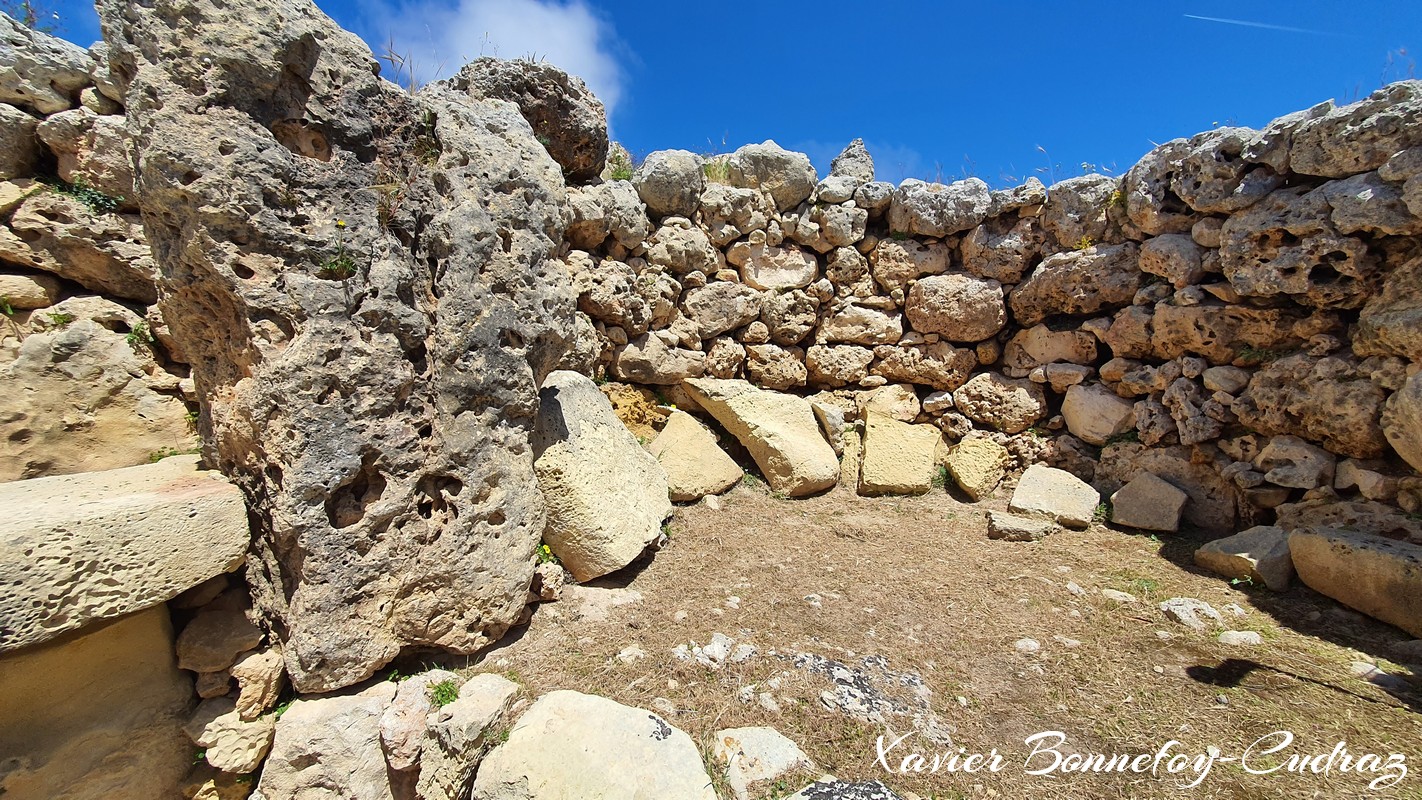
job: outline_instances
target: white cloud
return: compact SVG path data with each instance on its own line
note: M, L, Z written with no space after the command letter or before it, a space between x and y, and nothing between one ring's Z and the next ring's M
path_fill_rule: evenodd
M423 81L451 75L465 63L483 55L508 59L532 57L545 60L583 79L611 113L622 98L626 78L616 52L620 47L610 25L582 0L457 0L452 8L447 0L418 0L402 3L373 0L367 13L374 18L370 27L379 40L370 42L378 53L383 53L390 38L396 53L407 55L415 62L417 76Z

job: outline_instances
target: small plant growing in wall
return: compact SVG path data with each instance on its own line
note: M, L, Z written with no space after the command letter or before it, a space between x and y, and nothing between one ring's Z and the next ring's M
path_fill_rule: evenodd
M133 325L129 333L125 335L125 340L128 345L137 352L146 346L150 346L156 341L148 325L145 321L139 321Z
M335 240L335 252L323 261L318 272L320 277L342 280L356 274L358 268L354 256L348 251L345 236L346 224L344 220L338 219L335 224L337 230Z
M546 544L540 544L537 550L537 558L539 564L559 564L561 563L557 556L552 552L550 547Z
M83 203L96 213L116 213L123 203L124 198L111 196L90 185L83 177L76 177L72 183L67 183L61 180L57 180L49 184L53 190L71 197Z
M48 320L51 327L58 329L63 329L76 320L75 315L65 312L47 312L45 315Z
M431 695L431 701L438 707L443 707L455 701L458 697L459 688L453 680L445 680L434 684L430 687Z
M1075 249L1078 251L1084 251L1089 249L1095 245L1095 240L1088 235L1083 235L1075 244Z

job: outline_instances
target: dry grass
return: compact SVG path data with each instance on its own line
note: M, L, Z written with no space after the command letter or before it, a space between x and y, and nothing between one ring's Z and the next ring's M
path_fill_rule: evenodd
M1050 779L1023 774L1027 735L1050 729L1068 734L1070 747L1089 752L1155 752L1166 740L1177 739L1186 753L1203 753L1209 744L1235 755L1266 732L1291 729L1298 737L1294 752L1326 753L1343 740L1351 752L1422 754L1422 702L1417 694L1393 696L1349 674L1350 661L1378 659L1403 633L1338 610L1332 602L1301 587L1281 596L1239 588L1193 569L1188 557L1201 540L1184 534L1163 541L1095 526L1031 544L988 541L981 517L982 505L963 505L941 491L919 498L858 498L844 491L806 500L778 500L752 484L729 493L720 512L697 505L679 509L666 550L614 577L645 596L640 603L615 609L605 621L577 620L570 601L543 605L527 629L471 667L510 674L535 694L557 688L577 689L645 708L674 704L670 719L707 749L716 729L769 724L796 741L826 770L846 779L880 779L896 790L930 797L1111 798L1421 797L1416 769L1399 787L1370 794L1356 774L1252 776L1222 764L1196 789L1181 792L1166 776L1086 774ZM886 729L825 708L819 697L831 684L775 654L809 652L851 663L863 655L883 656L893 670L920 674L957 747L1002 752L1007 767L996 774L886 775L875 760L875 741ZM1182 595L1246 608L1229 626L1262 633L1262 647L1232 648L1165 619L1155 604ZM689 641L705 644L716 631L757 646L757 656L717 671L671 658L672 647ZM782 709L779 715L737 697L746 686L773 693ZM1129 591L1142 601L1121 606L1100 596L1103 587ZM627 665L615 655L633 643L648 657ZM1029 636L1042 644L1041 652L1022 656L1013 643ZM891 718L886 728L897 735L910 730L907 718ZM919 738L919 750L940 750ZM819 595L818 609L803 598ZM1070 647L1053 636L1079 640Z

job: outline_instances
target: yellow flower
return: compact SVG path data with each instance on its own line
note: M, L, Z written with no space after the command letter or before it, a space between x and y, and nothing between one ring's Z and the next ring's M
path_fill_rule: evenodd
M337 219L335 224L338 229L342 229L346 228L346 222L342 219Z

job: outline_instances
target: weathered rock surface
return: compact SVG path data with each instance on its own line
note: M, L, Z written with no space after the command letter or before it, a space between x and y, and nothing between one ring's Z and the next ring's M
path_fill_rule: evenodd
M254 795L265 800L294 800L334 792L351 800L394 800L381 744L380 721L385 709L395 696L397 685L384 680L358 694L294 700L277 722L274 739Z
M1422 637L1422 547L1367 534L1321 527L1296 530L1289 534L1289 551L1299 579L1311 588L1356 610L1400 628L1415 636Z
M89 83L90 57L84 49L69 42L29 28L7 15L0 18L0 71L0 101L48 115L66 110L77 105L79 89Z
M1005 470L1009 457L1008 451L1001 445L987 438L976 437L963 440L950 451L947 460L947 467L953 480L974 502L990 496L1005 476Z
M672 514L666 474L654 456L645 451L614 413L608 399L588 377L561 370L549 375L540 391L540 409L532 441L539 486L547 504L548 525L542 539L580 583L625 567L661 536L662 522Z
M533 800L558 798L629 797L686 798L690 800L714 800L715 795L701 758L691 738L655 714L621 705L608 699L569 691L555 691L541 697L515 722L507 741L484 758L473 786L471 800Z
M982 373L975 376L953 392L956 408L972 420L1010 434L1022 433L1047 415L1046 397L1040 386L1029 381L1004 378L995 373Z
M678 502L694 501L704 496L720 494L737 484L745 473L720 447L715 434L689 414L673 410L660 434L648 445L648 449L666 471L671 500Z
M253 772L260 766L272 743L276 721L273 714L246 721L239 714L232 699L225 697L203 700L184 729L193 743L204 750L204 759L215 768L229 773L242 774Z
M638 167L631 179L641 199L653 215L690 217L697 211L704 182L701 161L695 154L680 150L669 150L650 153Z
M1277 526L1256 526L1237 534L1209 542L1195 551L1194 560L1196 564L1232 580L1248 580L1265 585L1274 591L1282 591L1288 588L1295 574L1293 563L1290 553L1288 532Z
M694 399L749 451L772 490L792 496L803 496L833 487L838 480L839 464L833 449L822 435L810 404L801 398L764 391L738 380L692 379L684 383Z
M5 635L0 652L33 645L93 623L153 607L214 576L232 570L241 563L249 541L247 514L239 491L216 474L197 470L196 457L177 457L148 466L0 484L0 504L8 511L0 523L0 613L5 618Z
M156 268L144 230L135 215L95 211L75 198L51 190L32 193L14 212L8 229L0 225L0 259L34 269L46 271L107 296L131 300L147 305L156 301Z
M239 691L235 707L243 720L253 719L271 709L276 705L285 684L284 666L279 649L266 649L242 655L230 668L231 677L238 683Z
M0 397L0 433L9 443L0 459L0 481L119 468L147 463L156 454L191 450L195 444L187 407L179 393L179 378L159 365L152 344L131 332L145 329L142 318L127 308L96 297L67 299L43 312L68 321L24 334L23 341L14 341L13 359L0 348L0 378L8 389Z
M915 330L924 333L935 333L952 342L976 342L993 336L1005 326L1008 319L1001 286L997 281L980 279L964 274L932 275L917 281L909 293L904 312Z
M536 385L561 357L573 332L572 296L565 271L551 258L567 225L562 171L514 104L477 100L445 84L429 84L415 98L380 77L367 47L303 0L265 0L234 7L201 0L198 5L104 3L99 12L115 73L129 80L127 114L138 162L139 203L160 265L164 316L192 362L219 467L242 487L265 531L249 574L258 607L281 635L288 673L300 692L326 691L363 680L408 645L471 652L500 637L522 609L545 519L528 440L537 409ZM210 60L199 73L179 53L201 53ZM394 185L400 202L370 187Z
M503 720L519 690L518 685L500 675L484 673L472 677L460 687L457 698L452 702L430 713L426 738L421 752L420 771L417 793L422 800L463 800L468 797L475 771L486 751L493 745L492 736L495 727Z
M1117 524L1137 529L1170 532L1177 532L1182 510L1188 500L1188 494L1149 472L1143 472L1111 495L1111 521Z
M381 744L390 769L397 771L409 770L419 764L430 714L437 709L432 697L434 687L443 684L457 687L463 680L456 674L443 669L432 669L400 681L390 704L384 709L379 722Z
M715 733L713 757L725 767L725 779L738 800L748 800L752 789L798 770L813 769L814 763L795 743L772 728L764 727L753 727L721 730Z
M1394 451L1416 470L1422 471L1422 372L1410 377L1403 386L1387 400L1381 419L1383 433Z
M1150 472L1186 492L1190 499L1182 511L1182 518L1187 522L1204 530L1219 533L1234 533L1241 501L1239 487L1219 474L1230 461L1208 445L1197 448L1182 446L1148 447L1138 443L1122 443L1104 450L1094 478L1095 485L1105 494L1111 494L1143 472Z
M1255 373L1248 386L1231 408L1243 424L1258 432L1272 435L1287 434L1323 444L1332 452L1356 458L1375 458L1386 452L1387 441L1379 420L1386 394L1354 358L1335 356L1316 358L1300 352L1269 363Z
M1118 395L1102 384L1076 384L1067 390L1062 404L1061 411L1068 428L1073 435L1092 445L1101 446L1113 437L1134 429L1135 425L1134 404Z
M36 132L39 121L32 116L12 106L0 103L0 180L8 180L12 178L26 178L34 174L42 155L42 146Z
M905 179L894 192L888 216L890 229L895 232L933 236L946 236L971 229L983 221L991 207L991 197L988 185L976 177L950 184L930 183L915 179Z
M121 207L133 206L134 189L131 148L122 115L99 115L85 107L51 115L35 129L37 136L57 158L57 171L60 178L71 184L84 184L110 197Z
M736 150L727 160L728 180L733 186L758 190L768 195L780 211L789 210L808 198L817 184L816 172L807 155L785 150L771 140L759 144L748 144Z
M1034 325L1052 316L1062 314L1085 314L1130 304L1142 280L1137 264L1137 248L1133 244L1093 246L1084 250L1059 253L1046 258L1008 297L1008 303L1018 324L1026 326Z
M870 412L865 417L863 451L858 492L862 495L901 494L922 494L931 488L936 468L936 454L942 438L939 430L931 425L914 425L899 421L880 413Z
M1038 541L1050 535L1061 532L1062 526L1051 519L1029 518L988 510L987 515L988 538L1009 541Z
M1068 472L1034 463L1023 473L1009 503L1009 509L1014 512L1051 520L1071 528L1083 529L1090 525L1101 495L1088 484Z
M198 673L213 673L226 670L233 665L240 655L260 644L263 636L262 631L252 624L241 609L216 608L202 610L192 619L178 636L176 649L179 667Z
M475 99L508 101L514 103L537 137L570 181L584 182L596 177L602 171L609 148L605 108L580 78L569 74L547 62L521 58L512 60L482 57L468 63L448 82L452 89L465 92Z
M111 800L147 800L179 796L178 787L193 762L193 748L182 732L192 700L192 682L174 664L172 632L167 609L160 606L86 629L73 638L42 645L0 659L0 752L5 754L0 793L13 798L87 798Z

